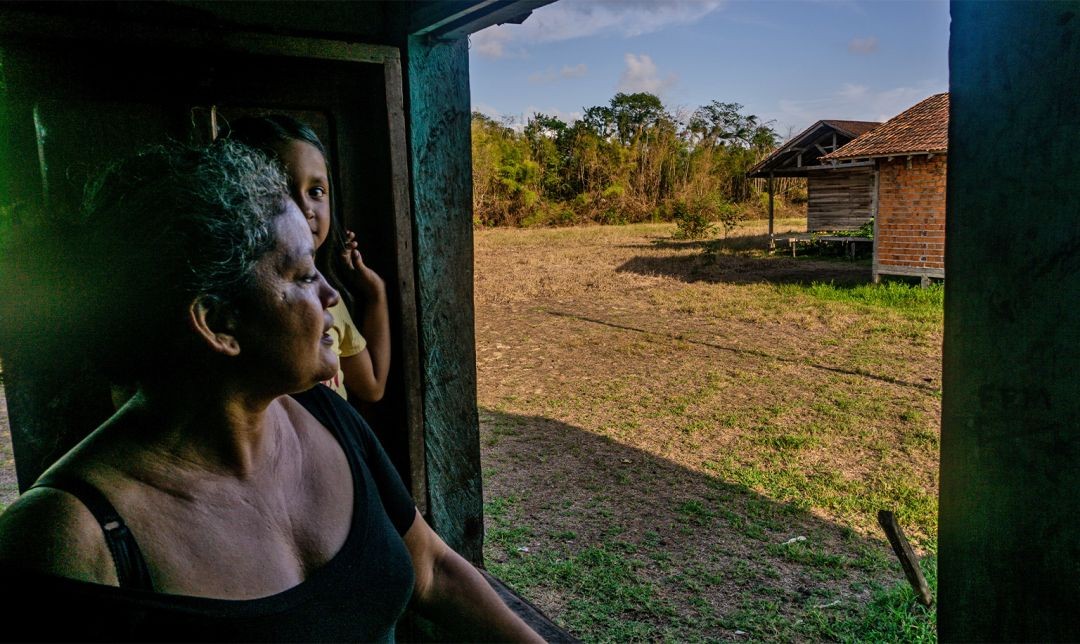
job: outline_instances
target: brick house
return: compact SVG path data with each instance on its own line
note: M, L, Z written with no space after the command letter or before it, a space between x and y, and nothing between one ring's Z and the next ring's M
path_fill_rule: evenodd
M849 164L872 163L875 187L873 209L875 216L873 278L876 283L883 274L921 277L924 284L932 278L945 278L944 265L949 95L943 92L926 99L840 148L821 157L821 163L841 168Z

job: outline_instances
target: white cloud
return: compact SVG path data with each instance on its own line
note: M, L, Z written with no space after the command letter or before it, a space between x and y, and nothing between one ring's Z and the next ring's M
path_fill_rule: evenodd
M864 38L855 38L850 41L848 47L848 52L855 54L870 54L876 52L878 48L878 39L872 35Z
M529 75L528 81L533 84L545 84L554 82L560 79L567 79L583 77L587 74L588 68L584 63L572 66L563 66L559 72L556 72L554 68L550 67L544 70Z
M542 108L531 105L525 109L526 120L536 114L543 114L547 116L555 117L568 124L581 119L583 115L583 111L577 110L566 112L554 107Z
M469 49L487 58L501 58L508 55L507 46L511 40L513 32L492 27L475 33L469 37Z
M549 68L541 72L536 72L528 76L528 81L533 84L543 84L550 83L556 80L557 74L553 68Z
M564 66L560 72L560 75L564 78L574 78L583 77L587 74L588 68L583 62L574 66Z
M786 125L792 129L792 134L796 134L818 120L859 120L884 122L929 96L948 90L946 81L931 80L915 86L904 86L877 90L861 84L846 83L827 95L804 99L780 99L778 113L772 116L778 123L778 129L782 134Z
M721 7L725 0L563 0L538 9L521 25L507 24L490 27L471 36L472 49L478 54L492 58L521 55L520 44L554 42L602 34L613 34L630 37L656 32L671 26L692 24Z
M521 132L530 118L536 114L556 117L568 124L581 119L583 115L583 111L577 110L567 112L551 106L544 108L533 105L526 106L520 113L512 114L503 114L489 104L483 103L477 103L472 106L472 111L479 112L508 127L517 132Z
M617 89L621 92L647 92L659 94L674 85L677 81L677 76L671 73L662 78L656 65L650 56L644 54L638 55L627 53L624 58L626 66L621 76Z

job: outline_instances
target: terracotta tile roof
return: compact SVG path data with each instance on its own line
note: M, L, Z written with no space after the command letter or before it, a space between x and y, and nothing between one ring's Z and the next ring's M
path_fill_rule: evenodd
M825 161L883 156L898 154L936 152L946 152L948 145L948 128L949 94L943 93L929 97L886 122L879 127L860 136L833 152L820 158Z

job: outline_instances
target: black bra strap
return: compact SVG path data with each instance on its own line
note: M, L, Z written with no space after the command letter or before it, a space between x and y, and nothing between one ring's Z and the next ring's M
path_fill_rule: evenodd
M32 487L46 487L61 490L74 496L87 507L101 526L105 540L114 562L120 587L144 590L154 590L145 560L133 535L111 503L97 488L83 480L61 474L53 474L44 477Z

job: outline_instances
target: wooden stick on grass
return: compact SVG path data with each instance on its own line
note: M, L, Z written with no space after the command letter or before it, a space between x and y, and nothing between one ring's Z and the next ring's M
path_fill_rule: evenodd
M905 537L903 532L896 520L893 512L886 510L880 510L877 515L878 521L886 535L903 568L906 577L915 592L916 598L923 606L930 607L933 603L933 599L928 585L918 563L918 559Z

